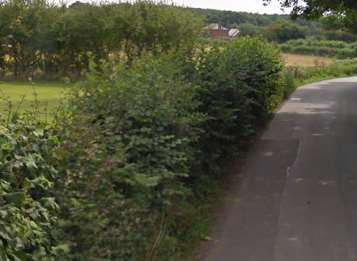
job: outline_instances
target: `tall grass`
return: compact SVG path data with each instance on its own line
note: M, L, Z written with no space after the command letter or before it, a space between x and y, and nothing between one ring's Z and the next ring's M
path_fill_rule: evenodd
M357 75L357 59L351 59L347 60L343 60L326 66L308 67L289 67L285 69L285 85L286 83L285 92L285 97L289 96L296 88L296 87L301 85L319 81L324 80L342 77L353 76Z

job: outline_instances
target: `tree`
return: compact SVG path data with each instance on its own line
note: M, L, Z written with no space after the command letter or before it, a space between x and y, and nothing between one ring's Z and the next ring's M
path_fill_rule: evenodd
M262 27L257 26L253 24L248 23L244 23L240 25L239 24L239 29L241 33L241 35L246 36L257 36L261 34L262 32Z
M266 32L265 32L268 39L281 43L283 43L289 40L304 38L306 37L306 35L304 29L300 26L287 22L277 22L267 27Z
M353 0L290 0L279 0L283 8L293 8L291 13L293 17L304 16L308 18L317 18L323 16L331 16L338 20L341 27L345 27L351 30L356 32L357 30L356 26L357 22L357 1ZM269 4L272 0L263 0L264 4Z
M315 17L320 16L327 13L331 14L332 13L348 13L352 11L357 11L357 1L353 0L313 0L315 1L307 0L302 1L298 0L279 0L283 8L288 8L293 7L292 14L295 15L304 15L310 17ZM269 4L272 0L263 0L265 4Z

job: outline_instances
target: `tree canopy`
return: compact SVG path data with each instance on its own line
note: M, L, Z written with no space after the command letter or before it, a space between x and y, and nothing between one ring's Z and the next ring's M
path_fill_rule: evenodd
M344 13L353 11L357 11L357 2L353 0L313 0L315 1L307 0L279 0L283 8L287 8L291 7L293 8L292 13L294 15L303 15L313 17L320 16L327 13ZM262 0L266 3L270 3L272 0Z
M356 32L357 30L356 26L357 22L357 1L353 0L278 0L283 8L293 8L291 13L293 17L297 17L302 16L309 18L318 18L322 16L327 17L331 17L330 21L334 20L333 24L343 27L347 28L352 31ZM272 0L263 0L264 4L269 4Z

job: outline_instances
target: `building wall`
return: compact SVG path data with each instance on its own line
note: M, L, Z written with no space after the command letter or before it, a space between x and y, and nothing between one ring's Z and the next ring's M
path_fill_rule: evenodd
M209 32L209 36L213 38L229 38L228 30L210 30Z

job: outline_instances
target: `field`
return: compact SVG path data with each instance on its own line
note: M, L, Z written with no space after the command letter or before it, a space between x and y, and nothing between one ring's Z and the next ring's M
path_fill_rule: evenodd
M333 59L328 58L324 57L307 55L293 54L282 54L283 58L285 61L287 66L302 67L311 67L318 66L329 65L333 63Z
M42 113L46 112L53 112L57 107L57 106L64 97L66 90L69 85L60 83L46 83L4 82L0 82L0 113L3 113L9 110L9 106L12 111L17 111L21 112L31 110L31 108L38 107Z

